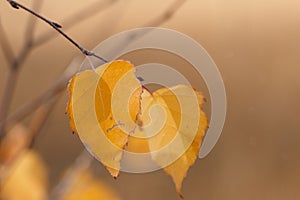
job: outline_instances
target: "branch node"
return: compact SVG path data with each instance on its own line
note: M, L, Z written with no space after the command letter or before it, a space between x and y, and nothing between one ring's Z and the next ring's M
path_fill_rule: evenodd
M55 22L50 22L52 26L56 27L57 28L61 28L63 27L59 24Z
M83 54L85 54L87 56L91 56L92 55L91 52L90 53L87 49L83 48L81 49L83 50L81 50Z
M12 0L7 0L13 8L18 9L19 9L19 7L17 3Z

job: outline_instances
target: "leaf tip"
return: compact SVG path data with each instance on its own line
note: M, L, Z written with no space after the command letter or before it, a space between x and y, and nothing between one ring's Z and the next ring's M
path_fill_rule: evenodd
M179 191L178 194L181 199L184 199L184 197L181 191Z

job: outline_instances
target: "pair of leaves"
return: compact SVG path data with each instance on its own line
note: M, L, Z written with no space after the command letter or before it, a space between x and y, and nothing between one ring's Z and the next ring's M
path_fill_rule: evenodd
M163 168L166 173L170 175L175 183L177 192L181 197L181 190L182 182L190 166L193 165L197 157L208 123L206 116L202 109L204 99L203 95L189 86L179 85L169 88L163 88L151 93L141 85L139 81L135 76L135 69L133 65L126 61L121 60L105 64L94 70L87 70L76 75L72 78L68 87L70 98L67 108L67 112L70 119L70 125L74 132L77 132L81 140L89 151L99 160L104 164L113 177L118 177L120 169L120 164L124 150L137 153L150 153L152 158L156 164Z

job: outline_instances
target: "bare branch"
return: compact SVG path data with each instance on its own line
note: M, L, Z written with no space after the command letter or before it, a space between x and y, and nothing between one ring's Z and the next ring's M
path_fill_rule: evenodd
M20 108L8 118L7 122L10 123L16 122L21 120L29 114L38 108L40 104L42 104L48 101L53 97L65 90L68 81L76 71L76 66L78 66L78 64L75 60L67 67L67 71L65 71L61 78L44 93L39 96L32 101L26 104ZM145 24L145 26L156 23L156 25L159 25L163 23L171 17L182 5L185 1L186 0L176 0L165 12L156 19L149 23ZM131 43L136 37L134 36L130 37L126 44L121 44L124 46L123 47ZM169 15L168 15L164 13L169 13ZM165 16L169 16L170 17L165 17Z
M11 0L7 0L11 5L13 8L18 9L20 8L26 11L40 19L51 26L54 29L67 39L70 42L81 51L84 55L96 57L104 62L108 62L107 60L96 54L86 49L61 30L62 26L55 22L51 21L39 14L23 5L15 1Z
M14 56L11 45L10 44L6 34L4 30L1 22L1 17L0 19L0 44L2 45L0 45L4 54L4 56L8 64L9 64L14 60Z
M32 19L29 19L28 23L27 34L26 36L29 41L25 41L23 48L20 54L15 58L10 60L10 68L7 80L6 81L3 94L1 98L0 105L0 138L4 136L5 132L5 123L2 123L7 117L8 112L13 95L15 88L17 80L19 68L20 64L21 65L28 55L30 51L30 48L33 35L33 28L34 30L36 20ZM35 1L34 6L37 9L39 9L41 5L40 1ZM11 51L6 53L11 53L11 57L13 55ZM8 46L5 47L10 51Z
M99 5L99 2L95 2L95 3L85 8L84 8L62 22L64 29L66 30L72 27L77 24L78 24L79 21L82 21L88 18L89 18L95 14L99 14L100 12L105 10L108 7L112 5L119 0L108 0ZM33 42L33 47L39 46L48 41L56 36L55 32L51 31L48 31L35 39Z

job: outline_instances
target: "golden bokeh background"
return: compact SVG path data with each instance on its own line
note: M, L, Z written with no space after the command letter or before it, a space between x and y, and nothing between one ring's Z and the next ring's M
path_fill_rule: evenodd
M295 200L300 198L300 120L300 36L300 2L293 0L282 1L276 0L251 0L246 1L230 0L213 0L207 1L187 0L171 19L164 22L161 26L179 31L195 39L207 50L216 63L223 77L227 93L228 107L227 117L224 129L219 141L207 158L198 161L190 170L183 184L183 192L186 200L212 199L266 199L275 200L280 199ZM86 48L91 49L104 39L116 33L143 25L163 13L173 1L169 0L120 0L102 12L82 21L78 18L78 24L65 31ZM51 85L60 75L73 58L79 54L78 50L62 37L58 35L48 42L33 50L21 69L10 110L11 113L26 102L31 100ZM67 93L65 92L56 106L41 133L35 141L34 146L42 155L50 170L51 184L55 184L65 168L72 162L83 148L83 146L76 135L72 135L65 112ZM96 169L101 179L109 185L125 200L133 200L137 199L152 200L179 199L171 179L161 171L145 174L122 174L117 180L113 180L101 164L98 164ZM16 55L24 42L25 29L29 15L23 11L12 9L6 1L0 1L0 15L2 24ZM44 1L40 13L59 23L72 14L98 1L95 0L77 1L65 0ZM1 95L9 68L0 50L0 89ZM35 34L37 36L51 29L39 20ZM32 6L32 0L21 0L25 5Z

